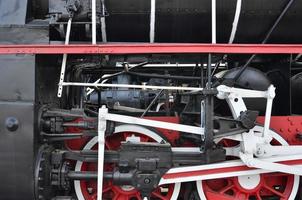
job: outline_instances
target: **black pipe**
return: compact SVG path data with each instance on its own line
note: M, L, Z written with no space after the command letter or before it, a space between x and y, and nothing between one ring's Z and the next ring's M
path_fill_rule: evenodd
M160 91L148 106L144 112L142 113L141 118L145 116L145 115L150 109L155 102L161 95L164 90L162 88Z
M68 171L67 177L73 180L86 180L97 179L98 176L97 171L84 171L80 172L76 171L70 171L69 173ZM113 177L113 173L109 172L104 172L103 174L103 178L108 179L112 179Z
M263 41L262 40L262 44L264 44L266 43L277 26L288 10L294 1L295 0L289 0L287 4L272 26L266 35ZM248 60L245 64L240 70L237 74L234 79L234 82L235 84L241 75L246 69L251 62L255 57L258 54L253 54Z

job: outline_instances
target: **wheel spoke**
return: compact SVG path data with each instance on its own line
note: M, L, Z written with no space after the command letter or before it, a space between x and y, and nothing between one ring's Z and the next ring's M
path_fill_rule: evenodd
M114 200L129 200L129 197L127 195L123 194L117 194L119 195L115 195L113 199Z
M261 200L262 199L260 193L260 189L258 192L257 190L256 196L257 200Z
M220 192L218 193L222 194L233 188L235 186L233 184L229 184L218 191Z
M105 147L110 150L112 149L112 148L111 144L107 141L105 141Z
M162 200L168 200L167 197L163 196L163 195L156 191L152 192L152 194L156 197L161 199Z
M285 198L284 194L283 194L272 188L265 184L264 187L266 189L279 196L280 197Z
M123 140L126 141L126 140L129 135L127 132L123 132L122 135Z
M111 190L111 186L106 186L108 187L103 188L103 193L105 193Z
M137 199L138 200L142 200L142 198L140 194L141 193L136 193L136 195L135 195Z
M113 200L119 200L119 195L117 193L115 196L114 194Z
M239 192L235 192L235 198L233 199L240 200L244 200L248 199L248 194L243 193Z
M97 200L97 193L94 193L91 197L92 200Z
M224 195L214 192L210 191L206 193L207 199L212 200L233 200L235 199L234 196L232 196L225 194Z

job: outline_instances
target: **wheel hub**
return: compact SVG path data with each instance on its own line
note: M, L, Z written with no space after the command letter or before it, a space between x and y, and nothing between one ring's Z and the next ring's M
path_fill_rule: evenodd
M241 187L246 190L252 190L258 187L260 183L261 179L260 175L259 174L257 175L253 175L239 176L238 178L238 182Z
M121 189L125 191L131 191L135 189L133 186L125 185L119 187L121 188Z

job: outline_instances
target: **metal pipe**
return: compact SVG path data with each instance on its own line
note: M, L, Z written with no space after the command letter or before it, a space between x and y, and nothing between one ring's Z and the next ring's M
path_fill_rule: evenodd
M150 43L154 43L155 33L155 14L156 8L155 10L156 6L156 0L151 0L151 4L150 17Z
M97 172L95 171L85 171L81 172L77 171L70 171L69 173L68 171L67 177L73 180L84 180L97 179ZM109 172L104 172L103 177L106 179L112 179L113 177L113 173Z
M160 91L151 102L143 113L142 112L141 118L143 118L150 109L155 102L161 95L164 90L163 89L161 90Z
M232 43L233 43L237 30L238 23L241 11L242 1L243 0L237 0L236 9L234 19L232 26L232 29L231 34L229 40L230 45Z
M192 87L185 87L167 86L162 86L144 85L139 85L121 84L112 84L94 83L90 83L72 82L64 82L63 85L66 86L72 86L91 87L100 87L119 88L126 88L143 89L147 89L162 90L160 89L168 90L172 90L189 91L202 91L203 89L204 88Z
M100 1L102 2L102 11L101 22L101 26L102 40L103 42L107 42L107 38L106 27L105 12L105 2L104 0Z
M212 7L211 5L212 9L212 44L216 44L216 0L212 0Z
M95 46L96 42L96 0L92 0L92 44L94 44Z
M283 10L276 20L273 25L267 33L263 41L262 40L262 44L265 44L268 40L275 29L290 7L295 0L289 0L287 4L284 8ZM253 54L248 60L245 64L236 75L234 79L234 84L238 80L241 75L245 70L251 62L256 56L256 54Z

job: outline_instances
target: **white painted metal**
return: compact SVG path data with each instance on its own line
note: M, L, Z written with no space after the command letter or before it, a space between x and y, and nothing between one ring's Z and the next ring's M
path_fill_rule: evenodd
M247 190L251 190L256 188L259 185L261 178L259 174L255 175L250 175L240 176L238 177L238 181L241 187Z
M67 59L67 54L63 54L63 59L62 61L61 70L59 82L58 92L57 96L60 97L62 96L63 85L64 81L66 67ZM71 18L68 20L67 27L65 41L65 45L68 45L69 43L70 35L72 20Z
M105 10L105 4L104 0L102 0L102 5L103 3L102 9L102 13L103 15L100 20L101 22L101 26L102 40L103 42L107 42L107 38L106 27Z
M212 10L211 15L212 13L212 18L211 16L212 20L212 44L216 44L216 0L212 0L212 4L211 6Z
M257 151L255 155L260 158L265 157L277 156L288 155L298 154L302 155L302 150L301 145L280 146L273 146L269 144L259 144L261 145L257 145Z
M173 152L193 152L197 153L201 152L200 148L198 147L173 147L171 148Z
M217 97L220 99L233 98L239 97L246 98L267 98L268 94L268 91L263 91L253 90L245 89L230 87L224 85L220 85L217 87L218 93ZM269 91L270 92L270 96L272 91Z
M179 167L170 169L167 173L168 174L178 173L183 172L191 172L204 170L215 169L223 168L228 167L234 167L243 166L247 165L245 164L240 160L233 160L231 161L227 161L219 163L203 165L194 166L186 167ZM240 175L251 174L266 173L275 171L277 171L273 168L269 170L263 169L253 169L246 171L241 172L237 172L225 173L217 175L218 174L208 176L194 177L193 176L185 179L180 179L177 181L191 181L198 180L198 178L203 180L207 179L218 178L227 177L231 177ZM295 160L300 160L302 156L300 155L288 155L284 156L277 156L266 158L265 158L258 159L265 162L275 163L274 162L286 161ZM274 132L270 130L271 131L271 135L277 140L278 138L279 143L282 145L287 145L286 141L277 134ZM161 179L161 184L164 184L175 181L177 179L170 180L166 179L166 180Z
M151 68L156 67L160 67L158 68L166 67L164 68L169 67L196 67L196 64L177 63L161 64L149 63L151 64L148 64L144 65L144 68L153 67ZM116 62L116 67L124 67L123 62ZM226 67L226 63L221 63L220 62L219 67L224 68ZM128 63L129 67L133 67L137 65L138 64L129 64ZM206 63L202 63L203 67L207 67L209 65ZM214 63L210 65L213 66L211 67L215 67L217 65Z
M242 98L243 97L234 97L230 96L226 99L226 103L227 102L232 113L234 119L237 119L240 115L243 112L247 110L246 106Z
M242 98L259 98L259 97L268 99L267 100L265 118L264 128L262 137L265 138L267 144L271 141L272 137L268 134L269 130L271 114L273 100L275 96L275 87L272 85L270 85L267 91L260 91L235 88L228 87L224 85L221 85L217 87L218 92L217 97L221 99L226 99L226 100L229 105L233 115L234 119L237 119L240 115L241 112L246 111L246 107L244 102Z
M78 199L79 200L85 200L85 199L82 192L80 182L81 181L77 180L73 182L75 183L74 184L76 195ZM83 150L91 150L98 142L98 137L96 137L98 136L94 137L84 146ZM77 161L75 167L75 171L81 171L81 170L83 163L82 161Z
M168 90L172 90L189 91L202 91L203 89L204 88L188 87L183 87L165 86L160 86L142 85L137 85L119 84L112 84L94 83L90 83L72 82L65 82L61 85L66 86L74 86L93 87L101 87L120 88L128 88L143 89L147 89L162 90L160 89Z
M286 165L272 162L268 162L264 160L256 158L251 157L247 154L242 153L240 152L239 154L240 158L247 166L256 168L274 171L290 174L294 174L297 175L302 176L302 168L297 167L293 166ZM278 158L282 159L282 156L278 156ZM302 159L302 156L300 156L300 159ZM283 160L285 161L284 158ZM285 155L284 157L286 157Z
M229 40L230 45L232 43L233 43L237 30L238 23L240 15L241 9L242 0L237 0L236 9L234 19L232 26L232 29L231 34Z
M86 90L87 91L86 95L90 95L93 91L94 92L95 89L93 88L88 87ZM99 79L94 82L95 84L100 82L101 79Z
M151 0L151 4L150 17L150 43L154 43L155 35L155 18L156 14L155 16L156 8L156 0Z
M149 129L138 125L128 124L122 124L124 125L120 125L116 127L115 126L115 131L114 133L129 132L134 132L139 133L143 135L147 136L151 138L158 143L164 143L168 142L163 139L163 138L153 131L152 131Z
M164 103L158 103L155 110L157 112L159 112L161 107L166 104Z
M271 136L267 134L270 132L268 131L270 126L271 115L273 100L275 96L275 87L271 85L270 85L267 92L267 100L266 109L265 118L264 127L263 136L266 140L267 138L267 143L269 143L271 139Z
M96 42L96 0L92 0L91 3L92 1L92 8L91 6L92 10L92 44L94 44L95 46Z
M100 20L101 22L101 26L102 40L103 42L107 42L107 38L106 27L106 20L104 16L103 17L102 16Z
M97 188L98 188L97 193L97 200L102 200L103 188L103 179L104 165L104 161L105 143L105 136L106 126L107 120L103 117L106 116L108 113L108 109L104 107L103 107L99 109L98 124L98 169Z
M115 114L108 113L106 116L104 116L106 120L112 121L129 124L135 124L144 126L160 128L178 131L181 131L189 133L197 134L199 135L204 134L204 129L200 127L185 125L172 123L145 119L134 117L127 116Z

